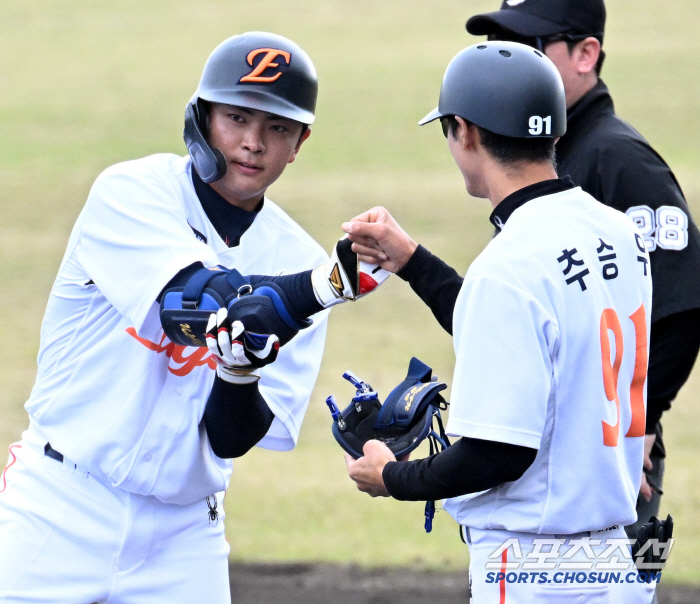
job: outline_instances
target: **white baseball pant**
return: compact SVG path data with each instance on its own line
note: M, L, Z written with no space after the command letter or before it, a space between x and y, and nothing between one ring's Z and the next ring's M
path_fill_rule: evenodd
M0 604L45 604L63 602L67 604L168 604L203 602L210 604L230 604L228 573L229 546L224 535L222 494L218 494L218 520L211 521L206 500L183 506L162 503L155 498L136 495L111 486L80 469L65 458L62 463L44 455L43 443L33 441L29 430L20 442L11 445L8 464L0 480Z
M574 535L546 535L498 530L463 529L470 548L470 586L473 604L531 604L535 603L582 604L649 604L653 598L656 582L640 583L634 561L621 550L629 543L622 527L604 531L579 533Z

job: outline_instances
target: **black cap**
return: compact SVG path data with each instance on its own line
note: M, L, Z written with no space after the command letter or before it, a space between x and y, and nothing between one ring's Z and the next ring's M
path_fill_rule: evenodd
M484 35L495 34L503 30L510 31L522 36L543 37L563 33L598 34L602 36L605 26L606 13L604 0L504 0L500 10L473 16L467 21L466 28L471 35Z

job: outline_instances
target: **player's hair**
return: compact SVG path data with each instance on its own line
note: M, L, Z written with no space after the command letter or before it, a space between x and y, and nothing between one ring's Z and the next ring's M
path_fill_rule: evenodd
M522 163L540 163L549 162L556 168L555 151L555 140L551 138L519 138L500 135L465 120L469 124L474 125L479 132L481 143L500 165L509 166ZM453 137L456 137L459 126L459 122L452 116L447 116L449 123L449 129Z
M200 115L200 121L199 125L205 138L208 140L210 133L210 116L211 108L214 103L202 99L198 99L198 104ZM303 136L309 127L307 124L301 124L302 126L298 142L301 142Z

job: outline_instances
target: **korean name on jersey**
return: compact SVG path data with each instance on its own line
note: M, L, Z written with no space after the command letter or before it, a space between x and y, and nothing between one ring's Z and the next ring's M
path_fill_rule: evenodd
M536 460L520 479L480 493L447 500L444 506L459 523L481 529L495 528L536 533L565 534L629 524L636 520L635 506L641 478L644 433L647 354L652 291L648 256L641 236L630 219L576 188L531 200L515 210L503 228L470 267L457 300L454 316L455 371L448 428L452 435L499 441L538 449Z

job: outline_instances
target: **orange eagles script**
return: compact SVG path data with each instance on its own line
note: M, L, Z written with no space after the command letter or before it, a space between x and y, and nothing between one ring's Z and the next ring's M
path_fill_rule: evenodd
M199 366L208 365L210 369L216 369L216 364L210 352L207 348L197 348L178 345L168 340L163 333L159 343L152 342L137 335L135 328L129 327L126 332L147 348L157 353L165 353L166 357L170 358L176 363L181 366L177 368L168 367L168 370L176 376L184 376L189 374L194 369ZM193 352L189 355L185 356L183 353L187 348L192 348ZM167 340L167 344L163 343Z

